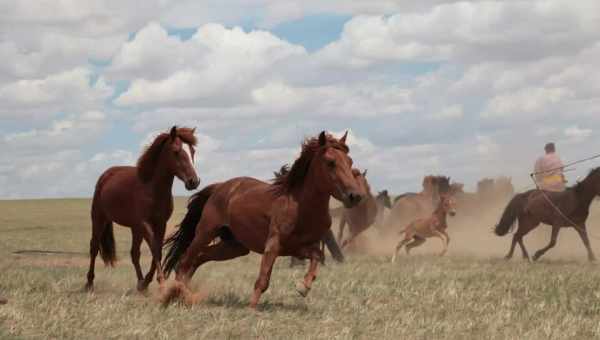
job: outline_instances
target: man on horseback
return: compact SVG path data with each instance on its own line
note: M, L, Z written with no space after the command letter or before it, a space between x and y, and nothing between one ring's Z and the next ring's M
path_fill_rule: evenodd
M540 189L550 191L561 191L565 190L565 185L566 181L563 172L563 168L564 166L560 158L556 152L556 149L554 143L547 143L545 146L545 150L546 154L538 159L535 163L534 168L535 179L538 184Z

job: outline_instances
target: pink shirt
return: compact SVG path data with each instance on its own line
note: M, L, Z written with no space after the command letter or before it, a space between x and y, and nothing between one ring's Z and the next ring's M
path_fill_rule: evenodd
M537 159L534 168L534 172L536 172L535 178L541 189L552 191L561 191L565 189L565 186L563 174L563 164L559 156L555 153L549 153Z

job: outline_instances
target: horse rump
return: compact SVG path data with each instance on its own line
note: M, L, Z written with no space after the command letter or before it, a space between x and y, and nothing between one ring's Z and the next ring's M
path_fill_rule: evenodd
M523 213L528 198L532 190L526 192L515 195L508 204L505 209L498 224L495 226L494 231L496 235L500 236L504 236L511 230L520 214Z

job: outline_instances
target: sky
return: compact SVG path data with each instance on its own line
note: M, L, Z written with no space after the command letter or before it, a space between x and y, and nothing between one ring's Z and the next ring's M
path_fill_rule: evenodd
M419 190L424 174L445 174L472 191L481 177L511 176L517 191L532 187L529 175L546 142L555 142L564 163L599 153L600 119L600 0L491 1L411 0L298 1L270 0L191 1L156 0L138 1L110 0L3 0L0 4L0 199L67 197L91 197L97 177L111 165L133 165L146 144L157 134L174 125L196 127L199 139L196 168L204 184L239 176L253 176L267 181L282 164L294 162L302 140L325 130L338 136L348 129L350 152L356 166L366 170L373 190L387 189L394 193ZM580 164L566 175L572 185L600 161ZM178 181L174 190L177 195L188 194Z

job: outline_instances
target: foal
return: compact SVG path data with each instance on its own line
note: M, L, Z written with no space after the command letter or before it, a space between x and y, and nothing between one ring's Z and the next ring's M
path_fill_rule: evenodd
M439 255L442 256L446 253L450 239L446 231L447 227L446 215L455 216L455 200L449 194L444 194L440 196L440 201L436 209L430 217L415 220L408 225L405 229L399 232L405 235L404 239L397 244L391 263L395 262L397 256L402 247L406 246L406 251L408 255L411 249L422 245L426 240L426 238L437 237L441 239L444 243L444 248Z

